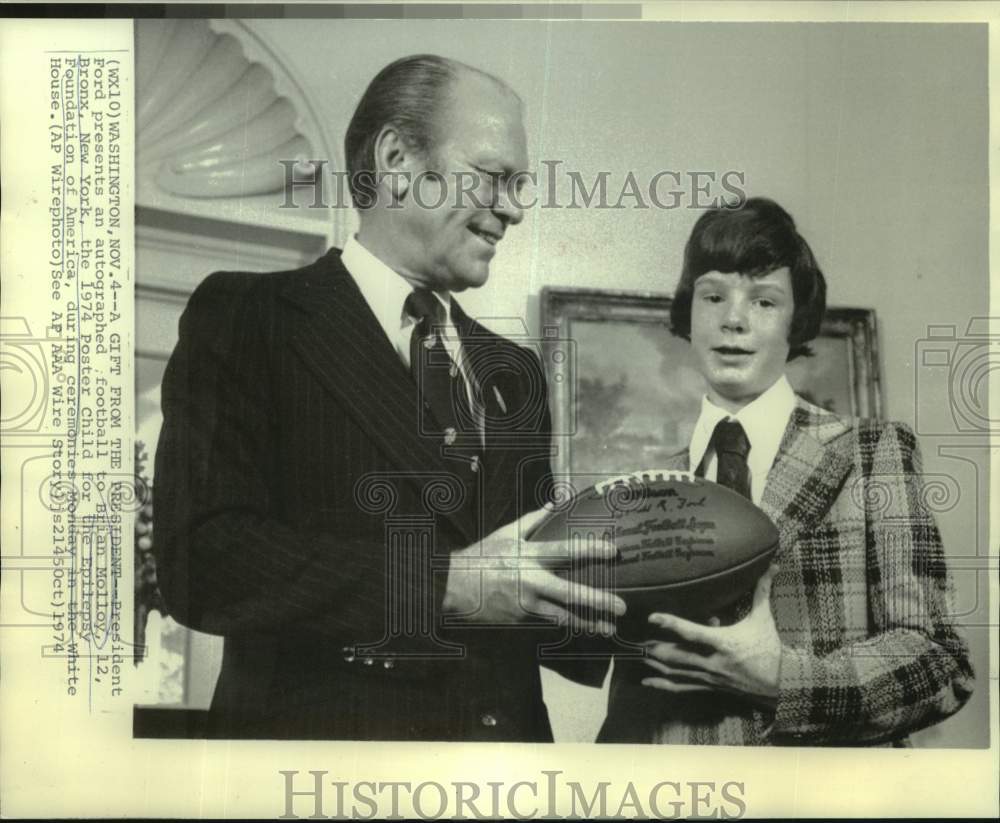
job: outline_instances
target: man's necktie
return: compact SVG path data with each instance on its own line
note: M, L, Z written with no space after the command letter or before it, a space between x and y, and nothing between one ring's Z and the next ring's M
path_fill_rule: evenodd
M431 415L422 415L422 431L426 433L445 433L445 445L451 445L458 433L477 432L476 424L469 405L466 384L460 370L450 357L439 332L445 321L445 306L430 290L417 289L409 295L404 304L404 311L417 322L410 340L410 362L411 372L416 382L423 409L429 409Z
M716 482L736 491L748 499L751 499L750 475L747 461L750 445L742 425L736 420L720 420L714 429L710 444L715 450L717 458L717 473Z

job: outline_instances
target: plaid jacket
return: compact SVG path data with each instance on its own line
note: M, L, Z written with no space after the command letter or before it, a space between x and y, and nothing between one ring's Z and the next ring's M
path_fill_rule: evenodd
M762 710L739 698L716 694L675 695L639 685L639 677L649 671L641 662L616 663L601 741L747 745L906 745L906 735L955 713L971 695L973 678L966 644L954 628L949 607L950 589L939 531L922 498L920 456L915 436L905 424L868 420L846 420L799 400L787 426L776 460L768 474L761 506L779 528L778 572L772 585L771 609L783 645L776 710ZM688 468L688 454L682 451L667 468Z

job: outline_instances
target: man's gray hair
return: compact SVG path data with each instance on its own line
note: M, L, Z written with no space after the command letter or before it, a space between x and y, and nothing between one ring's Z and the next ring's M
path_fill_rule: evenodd
M401 58L383 68L370 83L355 110L345 135L345 154L350 192L357 208L364 209L373 205L376 172L375 143L382 128L391 123L408 146L430 158L437 141L436 127L438 115L443 108L453 84L461 72L468 71L489 78L508 91L515 94L502 80L488 73L458 61L431 54L421 54Z

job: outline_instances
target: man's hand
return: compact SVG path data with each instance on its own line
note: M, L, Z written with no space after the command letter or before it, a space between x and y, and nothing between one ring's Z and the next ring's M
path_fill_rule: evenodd
M553 618L558 625L569 625L578 630L610 636L614 632L613 618L625 614L625 602L611 592L586 586L561 577L551 570L552 565L567 565L570 558L568 546L558 542L527 542L523 539L548 513L545 508L528 514L491 534L479 543L452 553L443 606L445 613L463 614L470 622L507 625L534 620L540 615ZM611 562L615 555L614 545L599 545L594 547L575 549L574 560L587 562Z
M643 685L676 693L689 692L720 691L741 695L773 707L777 698L781 643L770 609L770 593L776 567L772 566L757 584L750 613L741 622L721 628L715 618L709 626L697 624L669 614L653 613L648 620L663 633L678 638L672 641L650 640L645 643L648 655L644 662L659 674L642 679Z

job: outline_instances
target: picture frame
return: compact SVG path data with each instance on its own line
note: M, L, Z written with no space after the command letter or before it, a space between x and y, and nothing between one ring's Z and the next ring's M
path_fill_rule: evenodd
M546 287L542 290L540 308L542 336L557 450L552 467L562 476L582 474L610 476L658 467L669 457L687 446L705 392L704 381L690 360L690 343L670 333L670 295L647 292ZM883 417L876 316L873 309L833 307L827 309L819 337L810 344L813 354L789 362L788 377L796 392L811 402L843 416Z

